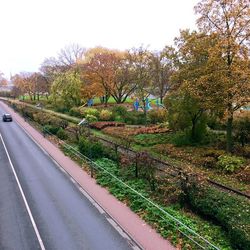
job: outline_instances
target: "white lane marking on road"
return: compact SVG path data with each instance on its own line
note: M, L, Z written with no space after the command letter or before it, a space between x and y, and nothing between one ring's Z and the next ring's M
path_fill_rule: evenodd
M133 241L131 241L131 239L122 229L112 218L106 217L108 218L106 218L109 223L114 227L112 228L115 228L117 232L131 244L132 249L136 250L140 250L142 248L139 248L139 247L135 245Z
M76 186L76 182L71 176L70 178L71 182L73 182Z
M17 121L16 122L16 123L27 135L38 147L42 149L42 151L46 153L46 156L47 154L59 168L60 170L71 177L72 177L49 153L44 149L26 129ZM101 206L84 190L78 182L75 182L79 185L79 189L82 194L98 209L101 214L106 214L105 210L103 210ZM126 233L126 237L123 237L127 239L127 236L130 240L130 244L131 242L132 249L136 250L140 250L144 248L136 246L139 244L137 241L134 245L134 241L133 237ZM122 227L119 226L121 229L122 231ZM116 229L117 229L117 227L113 227ZM110 223L111 225L113 224L111 223ZM136 243L137 245L135 245Z
M45 248L39 232L34 219L27 201L20 183L13 165L9 154L2 136L0 133L0 137L6 153L8 159L12 170L19 188L21 194L27 210L35 232L41 248L43 250L45 250Z

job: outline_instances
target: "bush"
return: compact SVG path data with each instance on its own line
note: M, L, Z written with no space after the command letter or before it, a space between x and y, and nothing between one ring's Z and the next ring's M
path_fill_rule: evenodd
M64 104L60 104L59 106L59 104L55 107L55 111L61 113L68 113L69 112L69 108L64 106L62 105Z
M215 130L226 130L226 122L218 117L216 116L211 115L207 117L207 124L210 129Z
M27 106L22 108L21 107L21 111L24 118L28 118L33 120L33 115L37 112L32 108ZM18 111L18 106L17 109Z
M52 123L57 126L60 127L62 127L64 130L68 125L69 124L67 120L59 118L55 118L55 116L52 120Z
M46 134L51 134L56 135L59 130L59 127L58 127L51 125L45 125L43 128L43 133Z
M107 127L124 127L125 125L124 123L111 121L109 122L105 121L107 122L104 121L102 122L95 122L91 124L90 123L90 127L96 129L101 130Z
M119 117L124 118L127 114L128 112L126 108L122 106L115 106L112 108L112 112L117 116L121 116Z
M98 121L97 117L93 115L88 115L85 117L86 119L89 123Z
M234 127L236 136L236 140L241 143L242 146L245 146L245 144L250 143L250 119L247 117L234 121Z
M166 121L167 119L167 113L165 109L159 109L157 110L152 110L148 112L148 116L150 121L150 123L154 124L158 123L162 123Z
M67 135L64 130L63 128L59 128L59 129L56 134L56 135L59 139L63 140L67 139Z
M178 147L179 146L191 145L192 143L191 137L189 131L187 130L185 131L179 131L174 134L172 140L173 144Z
M95 116L97 119L99 116L99 111L97 109L93 108L83 108L85 109L80 109L81 114L86 118L88 115Z
M104 150L102 144L100 142L90 141L88 139L84 138L81 137L78 144L79 151L83 154L90 158L94 158L94 159L103 157L104 153Z
M244 163L244 159L240 157L233 156L227 155L222 155L218 157L217 167L222 170L229 173L232 173L236 171L241 168Z
M78 107L72 107L69 111L69 115L81 118L82 116L82 115Z
M242 249L246 250L250 249L250 222L249 209L250 205L248 201L243 198L232 195L221 191L211 187L199 186L192 185L189 189L187 200L194 210L201 214L214 220L224 228L228 234L231 241L233 245L236 249Z
M99 117L100 120L103 121L108 121L112 120L112 115L113 115L111 111L103 109L104 110L101 110Z
M127 113L124 118L124 122L131 125L144 125L146 123L144 113L142 112L133 111L131 112L127 112Z

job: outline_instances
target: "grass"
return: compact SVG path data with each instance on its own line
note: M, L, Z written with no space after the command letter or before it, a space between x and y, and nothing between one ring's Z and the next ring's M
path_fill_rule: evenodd
M180 244L185 249L189 249L189 246L192 246L192 249L200 249L190 243L186 238L181 236L170 222L168 218L163 215L158 209L151 205L149 205L147 201L136 195L119 183L108 174L101 170L99 170L96 176L97 182L101 185L108 188L111 193L120 200L126 203L132 210L138 214L158 231L162 236L171 240L175 245ZM165 206L160 203L158 203L165 211L181 221L187 226L198 232L201 235L205 236L208 240L213 242L221 249L231 249L229 241L226 237L225 232L218 226L214 225L189 211L181 208L179 205L173 205ZM103 167L109 172L116 176L126 183L134 189L141 193L146 197L152 200L160 200L156 193L151 191L147 182L142 179L126 178L123 176L129 176L129 174L124 174L124 170L121 170L113 161L106 159L100 159L95 162ZM129 168L125 171L132 171Z
M149 147L147 146L152 146L158 144L163 144L172 142L172 134L170 133L161 133L157 134L142 134L136 135L133 137L135 145L136 144L138 144L142 146Z

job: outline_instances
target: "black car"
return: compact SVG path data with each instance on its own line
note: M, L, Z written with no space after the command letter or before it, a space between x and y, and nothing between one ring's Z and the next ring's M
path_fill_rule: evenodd
M12 122L12 116L11 115L6 113L6 114L3 115L2 120L5 122L9 122L7 121Z

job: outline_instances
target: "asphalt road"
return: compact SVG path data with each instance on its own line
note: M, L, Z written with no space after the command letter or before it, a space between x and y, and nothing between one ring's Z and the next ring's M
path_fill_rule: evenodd
M51 159L48 155L43 152L27 135L19 126L15 121L6 123L0 120L0 133L3 139L3 143L0 137L0 250L8 249L15 250L40 249L42 248L54 250L58 249L63 250L86 249L115 250L132 249L127 239L121 236L118 232L107 220L105 214L101 214L83 194L79 190L77 186L73 184L69 177L62 172ZM10 159L15 171L24 195L31 212L31 217L26 206L11 165ZM4 113L4 110L0 108L0 114ZM34 220L32 224L32 217ZM38 240L40 236L40 243Z

